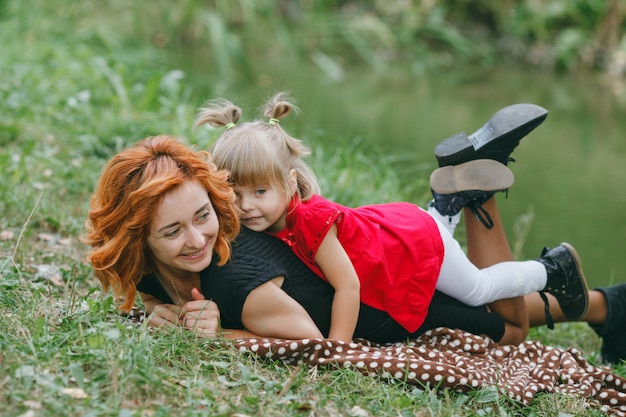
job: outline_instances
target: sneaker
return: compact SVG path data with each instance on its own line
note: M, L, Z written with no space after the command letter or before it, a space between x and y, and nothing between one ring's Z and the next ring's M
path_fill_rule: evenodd
M439 143L435 148L435 153L439 166L457 165L475 159L492 159L506 164L511 160L510 155L518 144L520 140L542 123L546 119L548 111L542 107L533 104L521 103L505 107L496 112L480 129L468 136L463 132L454 135Z
M437 169L431 174L430 181L431 189L434 199L432 204L441 215L453 217L465 207L469 207L474 216L489 230L494 226L490 215L482 208L482 204L492 197L496 192L508 190L514 183L513 173L504 164L490 159L480 159L467 162L459 165L442 167Z
M617 364L622 361L626 361L626 283L622 283L614 286L596 289L604 294L607 305L607 315L605 321L602 325L598 325L589 323L589 326L602 338L603 342L601 349L602 360L606 363L613 364Z

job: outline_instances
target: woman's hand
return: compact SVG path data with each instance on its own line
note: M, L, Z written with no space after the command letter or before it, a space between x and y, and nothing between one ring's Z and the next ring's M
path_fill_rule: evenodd
M183 323L181 311L181 307L173 304L157 304L151 309L152 311L147 318L149 327L158 327L180 325Z
M198 288L193 288L191 294L193 300L186 303L182 306L181 313L181 320L180 324L202 336L209 337L214 337L219 335L220 329L219 319L220 315L218 307L216 303L205 298Z

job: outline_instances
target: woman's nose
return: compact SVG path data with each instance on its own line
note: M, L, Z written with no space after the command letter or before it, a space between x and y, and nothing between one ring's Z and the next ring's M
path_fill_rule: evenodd
M199 248L203 247L205 243L205 239L204 234L201 229L195 227L191 227L189 231L187 238L188 246L195 248Z

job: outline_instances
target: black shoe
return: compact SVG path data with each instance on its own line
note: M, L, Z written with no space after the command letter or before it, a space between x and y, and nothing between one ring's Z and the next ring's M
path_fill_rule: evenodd
M579 320L586 314L588 307L588 288L583 274L579 257L575 249L569 243L563 243L552 249L544 248L541 257L537 260L544 265L547 271L547 283L542 292L547 292L553 295L557 300L561 309L568 320ZM549 328L552 321L549 316L548 305L546 309L547 320ZM546 297L543 302L547 302Z
M435 148L435 153L439 166L457 165L475 159L492 159L507 164L510 160L510 155L518 144L521 139L537 127L546 119L548 111L542 107L533 104L521 103L505 107L496 112L480 129L468 136L462 132L448 138L438 144Z
M595 289L603 293L606 300L607 308L607 315L605 321L602 325L588 324L603 340L601 351L602 358L605 363L616 364L626 360L626 283L622 283L614 286Z
M460 212L462 208L469 207L476 218L480 221L490 230L494 225L490 215L482 208L482 204L492 197L496 192L508 190L514 183L513 173L504 165L496 161L487 159L481 159L454 166L448 166L436 169L431 175L430 180L431 189L434 199L432 204L439 213L445 216L453 216Z

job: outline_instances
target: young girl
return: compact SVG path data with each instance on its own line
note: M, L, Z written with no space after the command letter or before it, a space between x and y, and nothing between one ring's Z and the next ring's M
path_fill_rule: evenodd
M409 332L415 331L423 321L435 289L473 306L539 291L552 292L569 319L579 319L587 310L587 288L574 248L565 243L543 254L541 259L521 262L503 262L480 270L469 261L459 244L437 218L411 203L389 203L350 208L322 198L315 175L302 158L311 152L301 141L288 135L278 122L297 108L283 92L271 97L265 106L265 115L270 121L255 121L236 125L242 113L240 108L225 100L217 100L200 109L196 126L206 123L227 128L211 149L217 167L231 171L230 180L236 192L241 224L253 230L266 232L282 240L314 271L333 286L335 291L329 339L351 340L359 312L359 302L386 312ZM464 204L485 200L496 191L490 190L478 195L472 190L472 200ZM479 159L455 168L466 169L488 163Z

